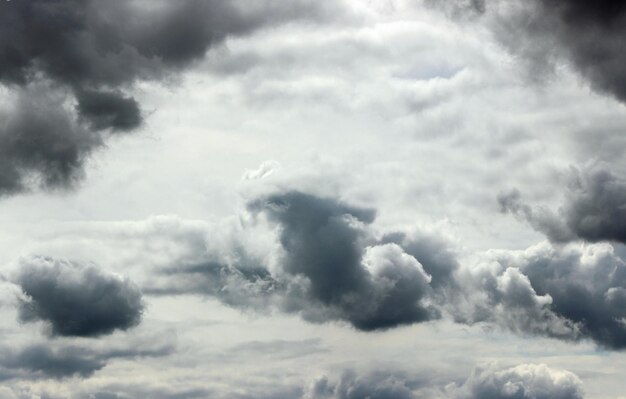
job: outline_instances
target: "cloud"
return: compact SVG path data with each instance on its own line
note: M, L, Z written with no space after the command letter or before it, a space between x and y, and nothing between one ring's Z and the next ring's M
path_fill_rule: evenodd
M428 303L430 277L415 258L405 253L400 246L391 243L376 245L366 227L375 219L375 210L353 206L332 198L325 198L297 191L289 191L270 195L249 202L248 208L251 212L263 215L279 228L279 240L281 248L280 271L289 281L287 294L283 305L289 311L301 312L305 318L315 321L324 321L336 319L349 321L356 328L367 331L388 328L437 318L438 314Z
M63 378L75 376L88 377L105 366L107 361L92 352L84 348L74 347L67 347L60 349L54 349L42 344L40 345L35 345L12 351L8 350L4 351L1 366L10 370L24 370L39 376L51 378Z
M144 307L141 292L132 282L101 270L94 266L77 264L66 261L43 258L31 258L22 262L16 282L21 288L25 297L19 301L19 316L21 321L26 322L44 321L49 324L51 334L61 336L75 336L90 337L109 334L117 330L125 330L137 326L140 322Z
M86 129L70 117L62 105L63 97L44 92L40 88L18 92L14 109L2 113L6 117L0 127L0 195L12 194L27 190L33 185L48 189L73 187L83 176L83 170L86 160L92 152L103 145L103 137Z
M626 5L620 2L610 1L603 1L589 2L580 0L570 1L558 1L540 0L538 10L541 14L538 18L548 18L554 24L551 32L563 47L569 57L581 74L588 78L596 88L612 94L622 101L626 100L626 74L621 66L626 60L624 55L626 35L624 24L626 20Z
M622 349L626 347L626 313L623 306L626 292L626 263L615 252L612 246L607 244L573 244L555 247L545 242L521 251L491 250L481 256L473 263L464 268L460 277L463 282L464 301L452 303L450 312L461 322L491 322L520 334L548 336L568 340L590 339L602 347L613 349Z
M257 30L296 20L326 22L345 14L339 2L320 6L315 2L304 0L284 4L268 0L251 6L242 1L226 2L217 0L146 1L104 2L89 0L33 0L28 1L5 1L0 4L0 85L7 89L8 103L17 103L15 109L1 110L12 116L0 128L0 152L1 156L0 195L10 195L38 188L70 188L83 177L85 164L94 150L102 148L112 133L129 132L141 126L144 115L141 105L130 93L139 81L168 81L203 58L210 49L224 42L227 38L251 34Z
M77 96L78 103L77 110L80 118L84 118L93 130L101 130L109 128L119 131L131 130L137 128L141 123L141 116L138 103L135 99L124 97L118 93L110 92L82 91Z
M438 279L456 265L440 240L424 235L393 236L399 244L387 237L379 241L372 226L375 216L375 210L347 204L340 200L297 191L280 191L250 200L247 205L247 221L231 231L224 229L209 235L207 253L195 255L196 262L181 261L177 264L160 270L159 275L146 286L145 292L158 295L192 293L212 296L231 306L259 311L279 310L289 313L297 313L310 322L344 321L363 331L379 330L431 320L441 317L435 306L432 278L417 258L403 249L404 244L438 275Z
M598 91L610 94L622 102L626 100L626 74L621 67L624 63L626 31L623 24L626 20L626 6L617 1L551 0L514 1L500 0L476 1L452 0L444 3L443 9L452 9L461 15L484 14L497 39L531 67L531 74L535 78L549 70L553 70L555 66L565 60Z
M595 166L573 171L570 180L571 180L562 205L559 209L558 213L539 207L534 208L524 203L518 190L501 194L497 197L502 211L512 213L529 222L532 227L538 231L544 233L552 242L566 242L579 239L591 242L608 241L626 243L626 181L605 168Z
M583 399L582 381L574 374L565 370L552 369L543 364L522 364L517 366L503 369L492 366L485 368L476 368L463 384L450 383L440 386L428 379L418 376L409 376L403 373L383 372L372 372L360 375L348 370L335 382L325 376L312 380L305 389L302 399L414 399L426 397L446 399Z
M504 399L508 398L531 399L583 399L582 381L573 373L563 370L552 369L542 364L523 364L508 369L500 370L477 368L460 388L460 392L453 397L467 399Z
M333 384L327 377L322 377L312 381L305 391L303 399L411 399L416 398L413 392L407 384L406 377L402 376L395 376L391 374L373 373L363 376L358 376L353 372L348 371L343 374L337 383Z
M38 343L20 347L3 346L0 350L0 379L6 380L13 379L62 379L75 377L88 378L106 366L111 359L130 359L167 356L173 352L174 348L172 342L165 342L161 339L153 339L153 342L136 342L131 345L108 345L111 347L93 346L87 346L58 342Z

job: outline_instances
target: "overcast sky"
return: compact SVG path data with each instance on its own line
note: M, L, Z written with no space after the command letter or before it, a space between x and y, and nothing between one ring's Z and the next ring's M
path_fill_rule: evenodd
M130 398L303 399L581 399L626 398L626 167L626 2L573 0L11 0L0 4L0 399L126 399Z

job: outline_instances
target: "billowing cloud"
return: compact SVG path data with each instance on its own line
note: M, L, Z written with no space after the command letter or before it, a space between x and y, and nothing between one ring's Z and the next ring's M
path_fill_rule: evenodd
M19 316L21 321L26 322L44 321L49 324L51 334L62 336L78 336L89 337L109 334L117 330L126 330L139 324L144 307L141 292L133 283L126 279L105 272L92 265L77 264L66 261L43 258L32 258L22 262L16 282L23 291L24 297L19 302Z
M508 369L500 370L489 368L485 369L477 368L460 389L460 393L454 395L455 398L464 399L511 399L515 398L524 399L583 399L582 381L573 373L563 370L552 369L542 364L523 364Z
M207 253L203 262L176 265L162 270L164 279L159 279L160 283L147 287L146 292L155 294L198 293L216 297L231 306L261 309L276 308L289 313L297 313L311 322L344 321L361 330L367 331L383 329L435 319L441 317L433 301L432 277L416 257L423 259L430 269L437 273L438 285L456 264L443 247L443 242L425 235L413 237L395 233L379 241L371 225L375 217L375 210L346 204L336 198L327 198L297 191L286 191L260 197L249 202L247 209L255 224L264 226L266 234L277 239L269 244L264 255L260 252L255 253L244 246L245 241L228 243L231 253L214 254Z
M304 394L303 399L410 399L417 398L410 387L410 383L405 376L398 376L391 374L375 373L371 373L367 375L359 376L352 372L348 371L342 375L338 382L334 383L324 376L314 380L307 387Z
M13 109L2 111L4 117L0 127L0 195L23 191L34 185L47 189L71 187L83 177L83 170L86 160L93 151L103 145L103 137L88 130L76 122L62 105L62 96L47 94L39 88L22 91L17 95Z
M38 187L49 188L68 188L82 177L85 163L93 151L101 147L112 133L132 131L142 124L144 114L138 101L129 94L137 82L149 80L168 80L203 57L211 48L224 42L228 37L246 35L264 27L295 20L324 21L338 17L343 12L340 3L322 5L305 0L285 4L271 1L258 2L252 7L244 2L203 1L195 0L146 2L138 0L119 2L104 2L89 0L31 0L0 3L0 84L6 87L7 102L17 103L16 108L2 111L12 115L0 127L0 152L1 158L0 195L14 194ZM39 94L32 94L33 86L37 86Z
M613 246L606 244L573 244L562 247L555 247L546 242L521 251L488 251L475 263L465 268L461 277L465 283L464 290L466 303L453 303L451 312L462 322L488 321L522 334L548 336L570 340L589 339L604 347L618 349L626 348L626 312L623 305L626 298L626 262L614 252Z
M0 350L1 357L0 362L0 380L21 379L33 380L38 379L62 379L74 377L87 378L103 368L113 359L130 359L167 356L173 352L175 346L170 342L162 342L154 338L152 342L144 342L136 343L132 346L90 347L62 342L37 343L25 346L15 347L3 346Z
M626 181L605 168L597 167L590 167L580 171L576 170L572 173L571 180L562 205L557 213L541 207L532 207L524 202L519 191L512 191L498 196L498 201L503 211L512 213L529 222L533 228L543 233L553 242L565 242L580 239L591 242L609 241L626 243Z

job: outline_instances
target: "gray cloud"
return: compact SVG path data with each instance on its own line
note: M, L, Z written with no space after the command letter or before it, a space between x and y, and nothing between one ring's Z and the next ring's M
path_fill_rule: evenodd
M626 298L626 263L615 252L612 246L605 244L582 245L574 244L562 247L554 247L548 243L543 243L522 251L489 251L474 264L465 268L462 275L466 303L453 303L451 311L459 321L469 323L483 321L494 323L521 334L549 336L569 340L590 339L602 347L622 350L626 345L626 313L623 305Z
M171 354L174 348L172 343L155 340L150 343L140 343L130 346L90 347L60 342L39 343L17 348L6 346L0 349L0 378L7 380L12 379L62 379L74 377L88 378L103 368L113 359L132 359L148 357L159 357Z
M439 386L428 379L410 376L403 373L377 372L360 375L350 371L346 372L335 382L324 376L311 381L306 388L303 399L413 399L421 398L466 399L583 399L582 383L576 375L564 370L553 369L541 364L523 364L514 367L503 369L492 367L475 369L469 378L462 384L451 383Z
M354 327L366 331L393 327L438 318L438 313L428 303L430 277L415 258L407 254L397 244L369 245L374 243L365 226L374 222L375 210L352 206L331 198L323 198L300 192L291 191L272 195L249 202L248 208L253 212L264 215L280 228L279 239L283 252L280 263L281 269L298 286L290 285L284 305L287 310L301 312L305 318L315 321L323 321L336 319L349 321Z
M412 399L416 397L406 376L396 375L388 373L371 373L360 377L353 372L348 371L342 375L338 382L333 383L326 377L319 378L311 382L304 393L303 399Z
M4 350L1 366L14 372L21 370L31 373L36 377L45 378L63 378L75 376L88 377L106 365L106 359L84 348L76 347L67 347L60 349L54 349L42 344L30 346L19 350Z
M287 191L260 197L249 202L247 210L253 221L236 233L240 242L231 242L221 249L222 254L204 253L204 260L191 263L185 262L161 270L158 278L147 285L145 292L156 295L194 293L215 297L228 305L264 311L276 309L289 313L297 313L310 322L346 321L358 329L366 331L385 329L439 318L440 314L435 304L435 292L430 284L432 279L416 255L437 275L437 289L445 285L444 281L457 266L453 253L446 249L443 241L425 234L390 234L379 241L371 225L375 217L375 210L346 204L339 200L296 191ZM265 229L253 238L263 243L262 234L277 235L265 252L255 252L248 248L258 244L243 238L260 225Z
M125 93L131 91L136 82L148 80L168 80L203 57L209 50L229 37L249 34L259 29L295 20L328 21L341 15L342 7L337 3L322 5L307 0L285 3L270 1L257 2L254 7L240 1L194 0L145 2L140 0L107 2L88 0L33 0L29 1L5 1L0 4L0 81L13 97L21 97L7 123L0 126L0 152L1 156L0 195L16 194L36 187L51 188L70 188L83 176L85 163L94 150L101 148L111 133L132 131L142 124L143 113L137 100ZM23 92L33 90L34 85L44 93L25 100ZM64 103L76 103L75 107L62 107Z
M21 321L26 322L42 321L47 322L53 335L68 336L98 336L111 333L116 330L126 330L139 324L144 307L141 293L137 287L128 280L104 272L93 266L76 264L68 262L44 258L34 258L22 262L17 281L26 297L19 300L19 316Z
M73 119L61 104L64 98L43 92L39 89L19 92L14 109L4 112L6 118L0 126L0 195L24 191L34 185L48 189L71 187L82 178L84 165L91 152L103 145L103 137L84 128Z
M612 94L622 101L626 100L626 74L621 66L625 63L626 37L626 29L623 24L626 20L626 5L620 2L607 0L590 2L581 0L567 1L560 1L540 0L540 11L552 21L559 21L554 27L554 33L565 48L570 58L582 74L588 78L597 88Z
M81 91L77 96L78 105L77 110L79 116L87 121L92 129L97 130L102 130L108 128L121 131L131 130L138 127L141 123L141 116L138 103L135 99L124 97L117 93L111 92Z
M512 213L529 222L533 228L543 233L553 242L564 242L580 239L591 242L608 241L626 243L626 181L604 168L593 167L574 172L562 205L557 213L540 207L532 207L524 203L519 192L515 191L498 195L498 201L503 211Z
M515 398L522 399L580 399L584 398L581 380L574 374L568 371L551 369L545 365L529 364L525 364L503 370L485 369L477 368L460 389L460 393L453 396L457 398L470 399L511 399Z
M460 14L489 12L495 17L491 22L496 37L514 53L522 56L531 65L531 73L535 76L553 68L560 60L565 59L598 90L612 95L621 101L626 101L626 74L621 66L625 63L626 29L623 24L626 20L626 6L619 1L549 0L517 1L513 2L500 0L476 1L454 0L446 3Z

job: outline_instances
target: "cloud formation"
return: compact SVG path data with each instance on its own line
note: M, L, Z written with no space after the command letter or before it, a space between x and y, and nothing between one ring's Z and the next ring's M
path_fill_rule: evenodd
M101 270L94 266L77 264L66 261L43 258L32 258L22 262L16 282L22 290L25 297L19 300L19 319L24 322L44 321L49 324L51 335L93 337L109 334L117 330L125 330L139 325L144 308L141 292L132 282Z
M524 364L503 370L485 369L477 368L460 388L460 392L453 397L461 399L511 399L515 398L524 399L583 399L582 381L574 374L568 371L552 369L542 364Z
M564 202L557 213L541 207L532 207L523 202L521 195L517 190L500 194L497 198L503 212L510 212L525 220L536 230L543 233L553 242L566 242L579 239L591 242L609 241L622 243L626 243L626 180L601 167L592 167L572 172L569 186L564 196Z
M451 7L459 13L485 13L494 19L488 19L497 39L503 43L515 54L520 55L530 64L533 75L552 68L564 59L597 90L612 95L620 101L626 101L626 74L621 66L625 63L626 37L626 6L619 1L549 0L516 1L496 0L477 1L453 0L445 3L444 9Z
M144 113L138 101L129 94L138 81L167 81L203 57L211 48L224 42L228 37L245 35L267 26L272 26L294 20L326 21L341 15L339 3L321 5L305 0L283 4L271 1L258 2L253 8L244 2L184 0L173 2L159 0L151 2L136 0L120 2L105 2L89 0L32 0L28 1L5 1L0 4L0 84L8 89L8 101L18 104L12 109L2 111L12 115L6 123L0 124L0 153L2 157L0 180L0 195L9 195L37 188L69 188L82 177L85 163L94 150L101 148L113 133L131 131L142 125Z
M69 188L82 178L85 163L91 152L103 145L103 137L86 129L75 121L61 104L63 100L62 96L49 94L39 88L19 91L13 109L0 112L5 117L0 125L0 196L28 190L33 185L46 189Z
M289 313L297 313L307 320L313 322L344 321L361 330L368 331L386 329L440 318L440 314L435 305L432 278L425 267L437 274L437 286L443 285L444 278L457 263L443 247L443 242L427 235L409 236L395 233L380 240L371 225L375 217L375 210L347 204L340 200L297 191L286 191L267 195L248 201L247 210L253 221L238 232L238 240L227 240L227 248L221 248L221 253L204 253L204 262L184 263L163 269L157 283L146 288L147 293L158 294L197 293L216 297L228 305L259 310L277 309ZM273 238L264 251L253 252L254 239L249 243L243 237L251 234L245 229L256 229L260 224L263 228L254 237L262 243L262 234Z
M152 337L154 342L142 342L136 343L132 346L108 345L111 347L93 346L86 346L61 342L37 343L25 346L17 347L3 346L0 350L0 380L23 379L29 380L48 379L63 379L75 377L87 378L103 368L113 359L132 359L148 357L158 357L170 355L174 349L174 345L170 342L163 342Z
M482 322L494 323L517 333L528 335L540 335L569 340L590 339L602 347L614 349L626 348L626 335L624 303L626 290L626 264L609 244L573 244L555 247L545 242L521 251L490 250L464 270L461 279L465 282L463 300L453 304L450 311L458 321L469 323Z

